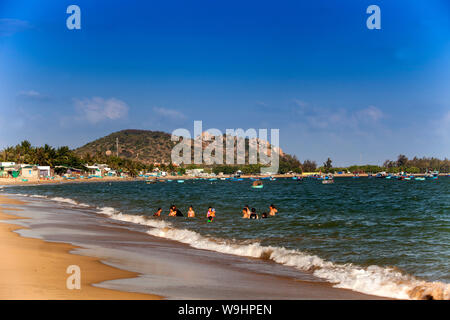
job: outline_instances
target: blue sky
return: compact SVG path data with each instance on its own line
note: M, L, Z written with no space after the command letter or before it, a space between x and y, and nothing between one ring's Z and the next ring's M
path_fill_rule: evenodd
M117 130L132 128L171 132L180 127L193 131L193 120L203 120L203 128L276 128L280 129L280 144L284 151L321 163L331 156L334 166L365 163L379 164L398 155L450 157L450 3L444 0L422 1L328 1L169 1L29 1L25 2L0 0L0 147L16 144L26 138L36 145L44 144L78 146ZM67 30L66 25L66 7L75 3L81 7L81 30ZM381 30L368 30L366 9L371 3L381 7Z

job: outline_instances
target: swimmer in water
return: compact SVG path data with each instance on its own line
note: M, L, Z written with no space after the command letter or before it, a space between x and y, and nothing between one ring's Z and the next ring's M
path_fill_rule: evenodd
M263 219L267 218L267 213L265 212L263 212L261 216L262 220Z
M250 217L251 211L249 205L246 205L244 208L246 209L248 218Z
M269 207L269 211L270 209L269 214L271 216L275 216L278 211L276 207L272 204Z
M214 220L215 216L215 209L211 207L209 207L208 210L207 214L208 222L212 222ZM212 221L209 221L210 220Z
M192 204L190 207L189 205L188 213L188 217L191 217L189 218L195 217L195 213Z
M243 216L242 217L242 218L247 219L249 218L249 212L247 207L244 207L242 211Z
M257 209L253 208L252 207L250 215L250 219L259 219L258 214L257 216L256 210Z
M153 215L153 216L158 217L160 217L161 216L162 208L158 208L157 210Z
M182 212L177 208L176 207L175 205L174 208L175 216L179 217L183 217L184 216Z
M177 208L175 207L177 206L173 205L170 207L169 216L178 216L182 217L184 216L181 211Z

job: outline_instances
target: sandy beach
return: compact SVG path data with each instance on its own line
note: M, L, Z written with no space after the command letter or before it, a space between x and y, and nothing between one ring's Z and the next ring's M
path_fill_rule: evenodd
M136 273L117 269L104 264L97 258L74 255L69 252L77 247L63 243L52 243L37 239L24 238L13 232L23 228L4 222L24 219L4 212L17 212L18 209L12 209L4 206L0 210L0 220L4 220L0 224L0 251L2 255L2 261L0 265L0 299L127 299L160 299L157 295L140 294L100 288L91 285L107 280L136 277ZM81 280L81 289L68 290L66 286L66 281L69 276L66 272L67 267L76 264L83 270ZM0 196L0 205L26 205L23 202Z

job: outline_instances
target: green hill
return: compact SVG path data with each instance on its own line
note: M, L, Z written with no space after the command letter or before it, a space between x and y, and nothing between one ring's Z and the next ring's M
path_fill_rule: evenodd
M132 129L128 129L112 133L110 135L100 138L74 150L77 155L82 156L88 153L92 156L98 155L105 156L107 151L111 151L112 155L117 155L116 141L118 141L119 147L119 157L141 162L146 164L150 164L156 162L161 162L170 163L171 151L175 143L170 140L171 135L167 133L159 131L138 130Z

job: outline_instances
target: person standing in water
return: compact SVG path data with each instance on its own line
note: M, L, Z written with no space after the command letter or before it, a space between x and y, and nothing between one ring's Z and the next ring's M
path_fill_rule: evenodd
M276 207L272 204L269 207L269 211L270 209L269 214L271 216L275 216L278 211Z
M153 215L153 216L158 217L160 217L161 216L162 208L158 208L157 210Z
M242 217L242 218L247 219L249 218L249 211L247 207L244 207L242 211L243 216Z
M212 222L214 220L215 216L215 209L211 207L209 207L208 210L207 215L206 215L208 219L208 222Z
M183 217L184 216L182 212L177 208L174 206L175 216L179 217Z
M184 216L181 211L177 208L176 207L175 205L172 205L170 208L169 216L177 216L182 217Z
M257 216L256 210L257 209L253 208L251 210L250 217L248 218L253 219L259 219L258 214Z
M195 213L192 204L190 207L189 205L188 213L188 217L191 218L195 217Z
M246 210L247 214L247 218L250 218L251 211L249 207L249 205L247 205L243 208Z

